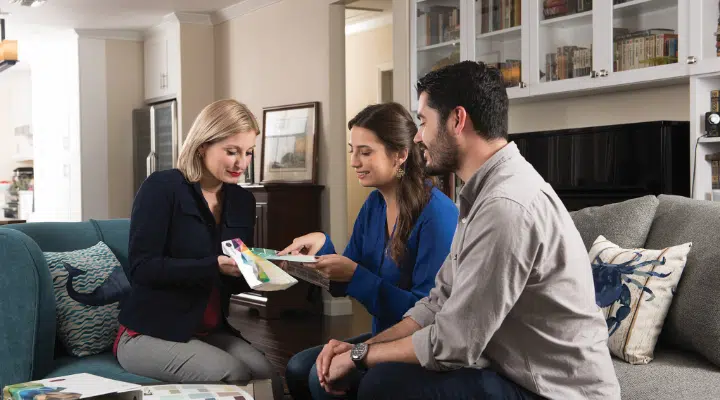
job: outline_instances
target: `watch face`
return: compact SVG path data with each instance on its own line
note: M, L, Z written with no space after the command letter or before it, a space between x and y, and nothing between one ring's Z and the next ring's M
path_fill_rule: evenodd
M362 343L355 345L351 351L351 358L355 360L358 360L363 358L367 350L367 344L365 343Z
M712 113L714 114L710 114L708 118L709 122L715 125L718 125L716 124L720 123L720 115L716 114Z

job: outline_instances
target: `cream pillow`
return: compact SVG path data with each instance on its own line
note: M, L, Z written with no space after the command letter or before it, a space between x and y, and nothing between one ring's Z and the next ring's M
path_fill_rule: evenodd
M653 352L687 260L687 256L692 246L691 242L659 250L635 249L624 249L609 241L602 235L596 239L589 252L595 288L596 302L603 312L608 325L609 337L608 345L612 354L632 364L648 364L653 358Z

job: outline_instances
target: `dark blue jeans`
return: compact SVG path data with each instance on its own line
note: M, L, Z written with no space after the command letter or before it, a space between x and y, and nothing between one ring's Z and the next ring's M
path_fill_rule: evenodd
M383 363L368 370L360 382L357 391L356 398L361 400L370 399L376 400L389 399L425 399L480 400L535 400L539 397L493 371L489 369L480 369L466 368L444 372L429 371L419 365L402 363Z
M384 363L371 368L364 374L354 370L344 381L347 392L346 396L336 397L325 392L319 383L315 366L315 362L322 349L321 345L296 354L287 365L286 380L291 395L294 400L316 399L315 400L340 398L355 399L471 399L535 400L541 398L489 369L477 369L467 368L444 372L430 371L418 365L399 363ZM345 341L351 343L363 342L371 338L370 333Z
M317 376L317 372L315 366L315 362L321 351L324 345L322 345L304 350L296 354L290 359L286 368L285 376L287 385L290 393L294 400L299 400L329 398L334 398L325 392L320 385ZM344 341L352 344L364 342L373 336L369 333L361 335Z

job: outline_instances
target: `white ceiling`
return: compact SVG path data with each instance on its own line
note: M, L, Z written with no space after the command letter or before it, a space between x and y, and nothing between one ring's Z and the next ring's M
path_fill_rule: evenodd
M6 17L6 38L20 40L32 34L43 33L56 29L120 29L143 30L159 23L165 15L175 12L193 12L210 13L243 1L244 0L48 0L45 5L35 8L9 4L8 0L0 0L0 11L12 13Z
M10 4L8 0L0 0L0 12L9 12L10 16L6 16L6 39L23 40L38 34L44 34L60 29L144 30L159 23L163 17L174 12L201 13L209 14L246 0L47 0L47 4L36 8ZM390 12L392 8L392 0L344 0L347 7L346 16L346 23L351 24L371 19Z

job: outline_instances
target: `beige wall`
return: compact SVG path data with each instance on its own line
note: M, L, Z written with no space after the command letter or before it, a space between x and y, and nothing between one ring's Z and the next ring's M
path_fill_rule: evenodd
M509 129L510 133L606 125L659 120L676 120L687 121L689 117L689 85L683 84L665 87L595 95L568 99L544 101L511 105L509 112Z
M366 106L378 102L378 69L380 65L393 62L393 48L392 44L393 32L392 24L378 28L346 36L346 117L348 121ZM347 211L348 235L351 234L355 219L367 196L373 189L363 187L359 184L354 171L350 166L349 156L347 160Z
M122 40L106 40L107 72L107 110L108 138L107 142L108 172L108 205L109 218L129 218L132 204L134 196L133 185L132 110L143 106L144 100L144 93L143 42Z
M214 27L210 25L190 24L180 24L181 59L181 82L179 106L181 117L180 125L183 132L183 138L187 136L192 124L202 109L215 100L215 60Z
M330 235L338 248L343 249L347 241L346 216L346 188L344 64L344 9L340 6L330 6L327 1L309 0L284 0L215 26L215 55L216 65L215 98L233 98L246 103L260 120L263 107L314 101L319 101L321 118L318 171L319 183L325 186L322 203L322 227ZM259 138L255 162L257 180L260 170L261 138Z

